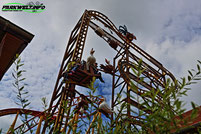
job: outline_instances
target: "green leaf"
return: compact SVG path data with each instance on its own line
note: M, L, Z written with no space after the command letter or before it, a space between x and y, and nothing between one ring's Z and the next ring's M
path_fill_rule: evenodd
M20 67L24 65L25 64L19 64L18 66Z
M196 109L195 103L193 102L191 102L191 106L192 104L193 109Z
M17 64L20 64L21 60L21 59L18 55L17 60Z
M24 99L22 99L22 103L25 103L29 100Z
M23 78L19 80L19 82L25 80L27 78Z
M30 102L26 104L22 107L26 108L29 104L30 106Z
M87 119L90 120L90 116L91 115L87 114Z
M192 72L188 70L189 74L192 76L193 76Z
M24 89L24 86L23 86L18 90L21 91Z
M198 82L189 82L189 84L196 84Z
M193 109L191 115L191 119L193 119L197 117L197 109Z
M22 94L28 94L30 92L27 91Z
M16 78L14 74L13 72L12 75L16 80Z
M201 80L201 78L194 78L194 80Z
M19 71L18 73L17 71L17 76L20 77L22 72L23 71Z
M16 84L14 83L11 84L16 88L18 88Z
M137 75L137 73L135 69L133 68L131 68L134 74Z
M188 75L188 81L192 80L191 79L190 75L189 77Z
M97 126L96 122L94 122L93 124L92 122L91 128L93 128Z
M197 68L200 73L200 67L197 63Z

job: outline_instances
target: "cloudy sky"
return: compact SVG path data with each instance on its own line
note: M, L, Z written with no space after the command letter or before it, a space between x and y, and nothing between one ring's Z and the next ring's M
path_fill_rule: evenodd
M117 26L125 24L130 32L133 32L137 38L136 44L147 52L160 62L179 79L187 75L187 69L196 68L196 61L201 59L201 0L154 0L150 1L144 0L79 0L62 0L55 2L55 0L37 0L46 6L46 10L44 12L35 14L24 12L4 12L0 11L0 15L35 35L35 36L31 42L21 55L21 57L24 63L23 69L27 71L24 75L26 78L27 87L30 97L32 109L42 110L41 98L46 96L49 102L51 96L65 49L71 31L83 13L85 9L99 11L109 17L110 20ZM13 69L11 67L0 82L0 109L6 108L17 107L15 103L16 94L12 91L16 90L12 86L13 79L11 73ZM95 55L99 61L103 63L104 61L103 55L110 59L111 59L111 50L106 48L105 42L93 33L89 33L86 44L84 58L89 55L88 52L92 46L96 51ZM193 101L199 105L201 105L200 91L201 82L196 85L192 86L192 91L188 92L188 97L183 98L187 103L186 108L190 109L189 101ZM12 123L12 119L9 117L2 117L0 120L0 128L5 128ZM23 0L0 0L0 7L7 3L13 2L17 2L25 4L31 1ZM103 94L109 96L109 93L107 89L110 85L111 80L108 80L104 86Z

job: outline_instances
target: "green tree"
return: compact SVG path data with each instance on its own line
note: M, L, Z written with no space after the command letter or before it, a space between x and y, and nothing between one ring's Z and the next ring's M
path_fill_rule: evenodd
M19 55L17 53L16 58L16 59L14 63L15 65L15 67L13 71L12 75L14 79L14 81L13 85L17 91L15 91L17 94L17 99L16 104L20 106L24 109L28 107L30 104L29 100L28 99L28 90L25 89L26 83L25 85L24 80L27 79L22 76L24 72L26 72L25 70L21 69L24 64L21 61L21 59Z
M185 77L181 78L181 80L172 81L169 79L167 79L165 87L162 91L161 89L147 91L144 95L144 97L150 98L145 100L141 101L140 102L139 97L130 96L143 106L145 111L151 111L151 114L148 114L140 110L138 112L134 111L133 112L137 114L138 114L139 120L130 119L124 115L122 111L127 108L128 103L123 103L119 111L122 115L118 121L120 122L114 122L114 128L112 128L113 132L118 134L129 133L154 133L158 134L165 133L171 133L180 130L180 126L183 125L188 125L189 119L189 118L185 119L184 119L182 115L185 111L184 104L180 97L187 96L187 91L191 90L190 86L197 83L197 81L201 80L201 71L200 67L201 63L199 60L198 62L196 71L195 69L188 70L189 75L185 78ZM137 70L132 69L135 74L135 75L139 77L139 83L143 81L144 77L140 77L142 72L144 71L141 66L141 62L140 60L138 65L136 65ZM193 111L190 119L192 120L196 118L198 109L194 103L192 101L191 105L192 104ZM138 90L136 85L131 81L131 89L135 91ZM129 123L125 123L125 121L127 121L132 122L136 124L131 128L129 128ZM160 98L160 102L156 101L156 96L160 95L159 94L163 96Z
M23 69L22 68L24 64L22 63L21 58L18 53L17 55L16 53L16 57L14 62L15 68L13 70L12 75L14 79L14 81L13 86L14 86L16 90L14 91L17 95L17 99L15 103L21 107L22 109L21 113L23 114L19 114L21 115L21 120L24 124L24 126L20 127L20 129L18 129L19 133L23 132L23 129L25 129L25 124L27 127L31 128L29 124L27 122L29 118L29 113L23 113L24 112L23 109L28 108L28 107L30 104L31 103L28 98L29 97L28 93L29 93L27 89L24 87L26 86L25 82L24 82L26 78L23 77L23 73L27 72ZM31 133L34 131L30 130L30 134Z

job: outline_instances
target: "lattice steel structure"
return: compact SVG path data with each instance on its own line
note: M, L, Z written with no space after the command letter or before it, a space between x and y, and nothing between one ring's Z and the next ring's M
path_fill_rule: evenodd
M50 133L57 130L61 132L66 132L70 133L69 129L67 128L69 120L69 116L72 111L71 107L79 103L75 103L76 97L74 96L82 96L82 93L79 93L76 89L76 85L82 86L86 87L86 86L92 79L96 75L92 68L89 72L80 70L79 75L81 76L75 79L64 82L63 78L63 74L68 70L69 64L73 63L77 63L81 62L87 36L88 30L90 28L101 38L106 41L106 42L112 49L116 51L116 54L113 60L110 70L107 69L107 65L102 67L97 70L110 74L112 79L112 84L111 91L112 97L111 106L114 110L114 108L119 105L118 98L119 100L119 94L123 94L123 91L127 92L121 100L130 103L131 105L127 107L127 111L126 115L131 118L134 117L131 111L132 107L137 107L135 108L144 110L141 105L129 96L137 94L140 96L149 90L164 89L167 77L173 81L175 80L174 76L159 62L143 50L138 46L132 42L133 37L129 32L127 33L131 35L124 35L112 22L108 17L101 13L97 11L91 10L85 10L85 11L71 33L61 65L57 80L54 89L50 103L49 108L46 112L39 113L40 116L33 116L39 118L35 126L37 126L37 133L41 132L45 134L49 122L52 122L54 127L50 131ZM137 70L136 66L139 62L140 59L142 59L142 63L141 68L145 71L141 74L144 79L143 81L139 83L139 79L136 75L130 68ZM138 91L131 90L130 85L131 80L135 84ZM97 108L99 99L98 97L94 103L94 107ZM75 115L74 121L78 120L80 115ZM67 110L64 106L64 102L68 102L67 105ZM156 99L160 100L160 94ZM110 120L114 120L113 114ZM143 99L148 99L145 97L140 97ZM146 111L144 112L150 113L150 111ZM89 98L86 100L91 101Z

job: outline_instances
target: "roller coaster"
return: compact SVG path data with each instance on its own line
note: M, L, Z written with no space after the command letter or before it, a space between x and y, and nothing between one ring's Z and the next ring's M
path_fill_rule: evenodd
M0 110L0 116L14 114L15 118L9 130L17 131L23 128L23 133L29 132L30 130L34 130L36 134L42 133L46 133L47 129L49 129L49 133L58 132L70 133L77 130L77 123L79 119L86 118L86 116L101 117L102 112L98 108L101 101L101 97L89 96L82 93L77 90L80 86L83 87L88 88L91 82L100 77L100 72L110 74L112 81L112 87L108 87L111 92L111 108L113 110L123 102L129 103L126 109L126 116L130 118L136 118L132 112L133 107L143 110L143 106L137 101L132 99L131 95L139 95L142 100L149 99L145 94L147 91L160 89L161 90L165 90L166 80L170 79L175 82L175 78L172 73L167 70L163 65L147 53L132 41L137 38L133 34L129 32L125 26L116 27L108 17L98 11L90 10L85 10L85 11L73 29L70 35L63 58L56 82L48 109L44 111L37 111L25 109L20 109L16 108L12 109L6 109ZM82 57L89 27L97 34L97 37L101 38L106 42L105 44L110 46L111 50L115 51L115 55L112 60L112 63L103 64L99 67L90 64L87 69ZM19 117L19 115L28 114L31 118L19 126L16 126L16 122ZM141 68L143 71L141 75L144 79L140 81L138 76L134 73L133 69L137 71L136 65L138 65L141 59ZM115 120L119 119L112 114L108 117L111 121ZM86 133L93 133L93 129L90 124ZM131 90L131 82L133 82L138 90ZM94 107L92 113L87 112L87 107ZM160 94L158 94L155 101L160 101ZM120 95L125 93L124 98L120 99ZM73 127L69 127L69 123L74 123ZM70 72L74 66L76 68L72 73ZM65 75L68 75L67 79L63 79ZM130 124L139 124L137 121ZM145 112L151 114L150 110ZM72 119L69 115L73 115ZM11 134L11 131L6 132ZM117 112L118 117L120 116Z

